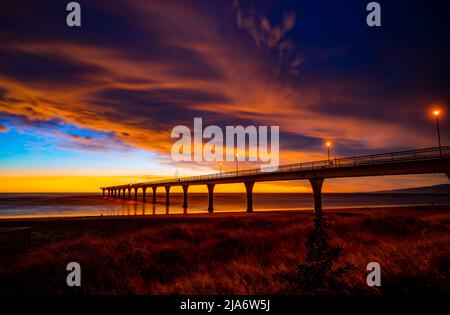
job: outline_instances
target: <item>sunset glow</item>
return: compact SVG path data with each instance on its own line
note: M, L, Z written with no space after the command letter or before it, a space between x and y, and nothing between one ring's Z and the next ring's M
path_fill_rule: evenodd
M97 13L96 21L89 13L85 17L85 26L78 30L65 27L53 15L50 3L25 4L34 14L29 16L16 5L5 5L0 53L0 176L9 178L0 184L0 192L57 191L98 191L99 186L124 181L113 177L119 175L134 183L144 178L186 176L257 168L261 164L252 162L191 162L176 163L169 156L174 141L170 136L171 128L180 124L191 127L193 117L202 117L206 125L214 124L225 130L225 126L280 126L280 164L324 160L323 142L332 135L324 144L340 157L436 146L434 132L423 113L432 99L439 104L448 104L447 87L439 76L428 75L443 72L441 54L430 57L440 42L432 36L415 43L405 40L400 29L392 28L388 39L357 32L354 8L349 11L338 4L328 4L335 14L326 22L314 18L315 6L304 3L283 6L275 2L267 6L235 1L219 1L213 5L183 2L174 5L163 2L133 1L118 9L107 9L97 1L83 4L83 10ZM388 83L383 69L394 69L398 79L395 87ZM271 185L273 191L289 191L299 183ZM450 124L441 118L442 143L446 143ZM382 178L370 178L370 186L390 188ZM400 188L421 184L420 180L397 182ZM349 179L341 191L359 189ZM414 69L408 65L411 60L426 67ZM442 108L435 108L432 112L437 118L442 116ZM415 46L428 47L427 51L416 54ZM246 152L237 152L236 158L245 156ZM232 185L224 190L241 190ZM441 183L441 177L435 176L435 184ZM324 32L318 37L317 28ZM361 59L365 62L347 62ZM64 3L59 9L65 12Z

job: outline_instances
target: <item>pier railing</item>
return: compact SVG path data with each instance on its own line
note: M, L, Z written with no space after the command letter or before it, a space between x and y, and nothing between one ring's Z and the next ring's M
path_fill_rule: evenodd
M131 186L160 184L165 183L169 184L178 183L200 181L204 181L216 179L223 179L228 178L271 173L271 174L296 172L303 171L319 170L333 168L340 168L361 166L387 164L412 162L450 158L450 146L438 147L414 150L386 153L348 157L344 158L307 162L292 164L282 165L277 168L263 168L247 169L203 175L160 180L135 184Z

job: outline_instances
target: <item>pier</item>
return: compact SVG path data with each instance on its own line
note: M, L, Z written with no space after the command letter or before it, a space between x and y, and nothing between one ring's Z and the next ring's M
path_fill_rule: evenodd
M216 185L241 183L245 186L247 203L246 212L253 213L253 189L255 184L259 182L296 180L308 180L312 187L314 202L314 212L319 214L322 210L322 187L326 178L340 178L397 175L446 173L450 180L450 145L432 148L357 156L285 165L279 166L276 171L265 171L260 168L216 173L212 174L146 182L124 185L104 187L100 187L104 197L109 197L128 200L138 200L138 191L142 190L142 201L146 203L147 190L152 190L152 202L156 203L156 192L158 188L165 188L165 205L170 205L170 189L174 186L181 186L183 190L183 206L187 211L188 205L188 190L191 185L206 185L208 190L208 213L214 213L214 189Z

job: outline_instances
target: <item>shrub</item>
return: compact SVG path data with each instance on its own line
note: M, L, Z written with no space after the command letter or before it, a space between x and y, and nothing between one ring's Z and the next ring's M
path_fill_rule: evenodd
M314 229L309 232L305 244L307 252L305 261L297 266L296 270L296 274L293 280L296 288L302 293L313 292L323 287L332 285L346 270L349 266L338 268L333 268L334 263L338 261L343 249L342 247L329 245L330 237L326 231L330 224L325 219L322 214L317 214L314 219Z

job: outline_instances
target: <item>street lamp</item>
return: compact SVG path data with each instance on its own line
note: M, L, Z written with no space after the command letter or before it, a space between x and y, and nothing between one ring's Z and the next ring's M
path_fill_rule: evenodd
M235 154L236 160L236 173L238 173L238 154L237 153Z
M326 143L328 154L328 160L330 163L330 152L331 142L327 141Z
M441 142L440 136L439 121L439 117L441 113L441 110L437 109L436 109L432 111L436 121L436 125L438 141L440 155L442 155Z

